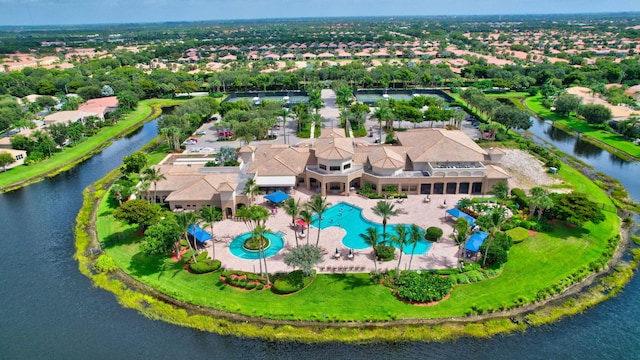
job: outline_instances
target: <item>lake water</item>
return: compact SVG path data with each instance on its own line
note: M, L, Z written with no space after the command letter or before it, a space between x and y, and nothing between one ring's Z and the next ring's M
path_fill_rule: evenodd
M579 315L548 326L531 329L524 333L484 339L461 339L452 343L425 344L413 342L367 345L349 345L334 343L314 345L246 339L201 332L147 319L135 311L122 308L110 293L94 288L90 280L79 273L77 262L72 258L74 251L73 228L76 215L82 203L82 190L120 164L122 157L144 145L156 135L156 123L149 123L136 133L115 143L106 150L75 168L58 176L0 196L0 296L0 356L4 359L240 359L368 359L426 358L441 359L459 358L470 359L640 359L640 312L640 282L636 277L621 295Z

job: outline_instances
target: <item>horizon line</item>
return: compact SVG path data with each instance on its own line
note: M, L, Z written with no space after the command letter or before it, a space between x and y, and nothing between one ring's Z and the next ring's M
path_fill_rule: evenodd
M468 17L472 18L485 17L517 17L554 16L605 15L640 14L640 10L633 11L618 11L604 12L600 11L590 12L569 12L547 13L519 13L497 14L462 14L414 15L359 15L337 16L302 17L298 16L282 17L248 18L222 19L192 20L174 20L139 22L110 22L88 23L68 23L52 24L30 25L25 24L17 25L0 25L0 29L25 28L55 27L72 26L88 27L95 26L126 25L176 24L214 23L217 22L237 22L270 21L315 20L369 18L389 19L398 18L447 18Z

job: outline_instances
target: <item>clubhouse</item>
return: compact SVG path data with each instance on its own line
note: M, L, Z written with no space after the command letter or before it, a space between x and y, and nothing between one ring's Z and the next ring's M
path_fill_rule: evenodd
M198 210L201 206L210 205L221 208L227 216L233 216L238 208L249 205L251 201L243 192L249 178L266 193L278 190L289 192L301 187L322 194L341 194L347 196L366 185L379 194L392 189L399 193L416 194L458 194L483 195L499 182L505 181L511 176L498 165L504 153L499 149L484 150L460 130L432 129L414 129L396 133L398 145L372 145L363 141L345 137L343 129L324 129L321 137L292 147L281 144L246 145L239 150L239 167L204 167L205 163L211 159L180 155L169 155L157 166L167 179L157 182L157 200L168 204L171 209Z

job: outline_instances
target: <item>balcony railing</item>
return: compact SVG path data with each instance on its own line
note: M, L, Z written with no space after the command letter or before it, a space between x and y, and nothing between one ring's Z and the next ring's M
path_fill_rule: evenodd
M333 171L322 169L321 169L317 166L308 166L307 165L306 170L320 175L327 176L343 176L351 174L355 172L360 171L363 169L363 165L352 165L351 168L345 170L339 171Z
M429 177L432 175L428 172L424 171L403 171L396 174L390 175L384 175L376 173L371 171L371 169L365 169L365 173L372 176L380 178L412 178Z

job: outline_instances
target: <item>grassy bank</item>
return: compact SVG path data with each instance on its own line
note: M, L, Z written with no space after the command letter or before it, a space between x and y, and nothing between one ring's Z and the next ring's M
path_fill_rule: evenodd
M73 147L67 148L62 152L54 154L54 156L31 166L19 166L0 174L0 192L6 191L24 186L48 176L52 176L60 172L67 170L108 146L110 142L131 132L140 127L143 123L160 115L163 107L175 105L180 101L168 99L153 99L141 101L135 111L128 114L115 125L102 128L99 133L84 140Z
M566 130L571 130L579 132L586 138L599 145L604 145L610 147L614 153L617 151L628 157L632 157L636 159L640 159L640 147L626 140L621 136L617 134L602 130L572 116L564 116L554 112L542 105L543 96L539 95L534 97L530 97L525 100L525 104L527 108L534 112L544 119L548 119L554 121L554 125L562 128Z

